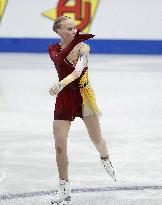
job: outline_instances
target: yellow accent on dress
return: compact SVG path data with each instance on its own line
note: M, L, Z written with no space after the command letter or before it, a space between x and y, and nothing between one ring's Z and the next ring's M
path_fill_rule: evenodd
M80 88L80 92L82 96L83 100L83 115L85 116L92 115L101 116L102 114L99 109L96 103L96 98L93 90L89 83L85 86L86 87ZM88 80L88 69L87 69L84 74L81 78L80 81L80 85L84 85Z

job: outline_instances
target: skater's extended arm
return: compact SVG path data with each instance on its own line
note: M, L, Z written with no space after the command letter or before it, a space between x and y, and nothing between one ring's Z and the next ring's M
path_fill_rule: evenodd
M88 62L88 58L89 52L90 49L88 45L85 44L83 48L80 50L80 54L79 58L75 67L75 70L73 72L63 79L58 83L53 86L50 90L50 94L57 94L67 85L79 77L80 77L81 74L83 70L86 66Z

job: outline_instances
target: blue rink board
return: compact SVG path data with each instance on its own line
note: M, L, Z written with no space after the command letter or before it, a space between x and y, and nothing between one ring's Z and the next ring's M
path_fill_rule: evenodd
M92 39L94 40L89 40L85 42L90 45L91 49L91 53L98 54L133 54L154 55L161 55L162 53L162 40L127 40L107 39ZM38 53L46 53L48 48L48 45L59 41L59 39L35 38L0 38L0 52L17 52Z

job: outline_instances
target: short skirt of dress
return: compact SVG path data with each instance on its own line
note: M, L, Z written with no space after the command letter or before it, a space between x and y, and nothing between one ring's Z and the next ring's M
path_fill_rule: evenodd
M97 106L96 101L95 95L90 85L88 85L84 88L78 89L79 90L68 89L64 89L60 92L56 98L55 108L54 113L54 120L65 120L72 121L76 118L74 117L79 117L83 119L86 116L94 115L100 117L102 114Z
M54 120L67 120L72 121L76 118L74 117L81 117L82 119L82 105L81 107L83 100L82 102L82 97L80 94L79 90L76 90L64 88L61 92L57 94L56 100L54 114Z

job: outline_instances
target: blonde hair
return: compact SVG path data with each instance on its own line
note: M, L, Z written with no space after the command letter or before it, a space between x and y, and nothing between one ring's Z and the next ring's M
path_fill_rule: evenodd
M53 31L57 33L57 31L60 27L62 22L63 21L71 18L67 16L61 16L56 19L55 20L53 26Z

